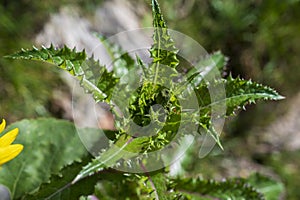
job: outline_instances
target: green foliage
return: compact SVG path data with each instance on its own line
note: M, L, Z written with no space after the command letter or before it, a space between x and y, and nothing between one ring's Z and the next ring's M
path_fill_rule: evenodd
M221 181L209 180L198 178L179 178L171 180L171 184L175 191L180 191L185 198L183 199L216 199L214 198L223 199L243 199L252 200L277 199L280 194L282 193L283 189L281 184L267 177L255 174L246 179L238 178L229 179Z
M38 190L31 194L28 194L22 197L22 199L34 200L41 199L77 199L81 196L91 194L94 189L94 185L98 182L99 176L90 177L79 182L75 184L71 184L72 179L74 178L74 174L76 174L80 171L82 167L82 163L76 162L71 165L65 167L61 170L59 174L53 174L48 182L42 184Z
M172 79L178 78L180 74L177 68L180 62L177 56L178 50L168 31L157 1L152 0L153 25L155 29L153 36L153 45L149 51L153 62L147 67L140 58L136 58L137 62L127 53L115 45L109 43L100 36L98 36L109 52L111 57L114 61L112 71L108 71L105 66L101 65L93 58L87 58L85 51L79 52L72 50L65 46L61 49L52 47L38 49L24 50L6 57L10 58L41 61L52 64L76 77L86 92L92 94L96 102L106 102L111 106L111 110L115 115L115 123L116 131L111 132L109 147L101 152L98 156L79 170L82 164L78 163L71 165L72 161L81 158L84 154L77 138L74 134L74 130L65 130L64 126L57 130L63 130L66 134L44 136L45 132L58 126L55 120L38 120L25 123L28 130L32 134L36 133L45 139L45 144L30 135L31 141L26 140L18 142L25 146L35 147L30 142L39 142L43 147L38 146L36 154L24 152L25 160L18 158L22 162L20 176L26 167L26 162L33 162L36 155L41 160L36 165L28 164L33 169L28 169L35 177L39 177L35 184L27 184L28 188L15 187L17 183L8 181L17 179L7 179L9 169L5 168L4 182L13 192L13 196L17 198L38 188L42 182L47 182L51 173L53 175L49 183L43 184L38 192L32 194L31 199L42 198L54 199L67 198L78 198L80 194L85 195L91 192L94 185L96 194L102 199L110 199L128 190L128 198L137 197L143 198L182 199L190 199L194 197L192 193L203 195L208 195L220 198L228 198L263 199L263 195L247 184L246 180L238 178L221 182L197 179L178 179L168 180L166 174L160 173L142 176L122 174L118 189L101 180L98 175L112 167L126 164L131 167L127 162L137 154L142 155L161 149L172 141L179 130L179 126L183 124L182 134L191 134L190 125L194 124L199 125L198 134L210 134L221 147L220 139L212 124L214 117L221 118L232 115L235 110L260 99L269 100L278 100L284 98L271 88L252 82L230 76L220 79L216 78L212 81L206 81L196 67L188 70L187 75L187 82L173 81ZM223 70L228 60L220 52L216 52L197 64L208 65L216 70ZM181 104L190 100L193 93L196 95L199 108L186 113ZM221 99L211 99L210 89L225 86L226 92L226 97L219 94ZM223 116L213 116L211 108L226 106L227 109ZM145 128L152 120L155 125L140 134L133 123ZM41 171L36 171L41 164L47 162L46 157L56 166L48 165ZM134 164L143 168L143 158L135 160ZM133 82L140 82L140 87L131 92ZM132 82L122 83L120 78L125 76ZM83 193L78 193L78 188L83 189L84 186L89 188ZM118 99L114 99L115 87L118 87ZM156 162L164 162L162 156L156 158ZM60 172L60 176L56 176L64 165L69 165ZM123 115L118 112L116 105L122 109ZM156 110L152 107L158 104L162 107ZM142 71L141 79L135 71ZM60 156L52 154L59 149ZM180 143L181 138L176 138L175 142ZM77 148L69 148L70 144ZM49 175L41 177L41 173ZM72 134L73 141L68 134ZM76 155L72 158L72 152ZM99 183L95 186L97 179ZM22 128L23 124L18 124Z
M93 195L100 199L162 199L166 200L170 199L197 199L202 200L215 199L217 198L221 200L232 199L263 200L270 200L277 199L283 191L282 184L273 180L268 177L257 174L254 174L247 178L233 178L220 181L201 179L203 178L184 178L180 177L176 178L169 178L165 173L159 172L141 175L135 174L124 174L113 171L103 171L96 175L80 181L73 185L70 184L66 187L70 188L75 187L76 184L79 186L85 181L97 178L98 182L94 189ZM57 187L53 185L55 189Z
M166 11L170 11L165 13L169 20L169 25L193 37L208 49L213 51L217 47L230 57L230 68L235 77L238 74L244 77L251 77L255 80L260 80L271 83L272 86L281 87L288 91L296 89L295 84L299 84L297 77L292 75L294 73L299 74L297 53L290 52L299 52L299 26L300 22L299 13L295 11L300 9L300 2L296 0L275 2L270 0L264 1L245 1L233 0L223 1L217 0L191 1L190 9L185 10L187 3L181 6L181 0L167 0L160 3ZM186 17L180 16L184 10ZM171 12L174 10L179 10L182 12Z
M77 53L75 48L71 50L65 46L64 48L58 50L56 49L51 45L48 49L44 47L40 50L34 47L32 50L28 51L23 49L20 53L11 55L8 57L15 59L24 59L33 60L44 61L49 63L54 64L67 71L71 74L75 76L81 76L83 72L82 73L81 68L80 66L85 59L86 59L86 55L84 51L79 53Z
M87 153L78 136L74 126L72 123L66 121L49 118L44 119L30 120L23 120L9 126L6 131L8 131L14 128L19 128L19 134L16 140L16 142L24 145L24 149L20 155L12 162L10 162L3 166L0 172L0 183L7 186L11 191L13 199L21 198L24 194L32 192L38 189L43 182L48 182L51 174L59 174L59 171L65 166L70 164L75 160L80 162L82 157L86 156Z
M161 13L157 0L152 0L153 25L154 29L155 28L153 37L154 43L151 48L150 52L153 59L153 64L157 66L155 68L159 67L156 65L160 64L168 66L174 68L179 64L179 60L178 60L176 55L178 51L178 49L174 46L174 42L170 36L168 32L167 27Z
M126 135L121 135L114 145L113 145L107 150L102 153L97 157L91 161L88 165L84 166L83 168L77 176L73 181L73 183L77 182L79 180L102 170L106 168L111 167L117 165L120 160L126 160L136 154L133 153L141 152L145 142L147 141L147 138L143 137L136 138L128 137L124 136ZM130 153L131 151L133 154L132 156Z
M126 52L118 45L110 42L107 38L99 34L95 34L96 36L104 46L108 53L110 57L113 62L113 66L114 74L119 78L126 74L132 69L135 67L135 60Z
M250 80L249 81L238 78L234 78L229 74L228 78L221 81L223 83L216 82L210 85L202 84L196 88L197 92L198 101L200 102L200 111L206 115L211 111L210 107L213 105L222 104L222 101L217 102L212 102L209 95L208 87L216 87L220 84L225 84L226 97L223 101L226 102L226 116L230 116L230 115L234 114L234 110L238 109L245 106L249 103L255 103L258 99L271 100L279 100L285 98L280 95L273 89L269 87L256 83Z
M257 173L256 173L252 175L247 179L249 183L265 196L265 199L271 200L274 199L278 199L284 190L284 187L282 183L280 182L276 182L276 181L271 179L268 177L263 176Z
M300 165L300 160L298 159L293 159L296 158L300 155L300 151L298 150L296 151L284 151L280 153L269 156L266 155L266 161L265 161L268 167L272 168L281 178L284 184L285 190L286 188L286 196L285 194L286 199L296 200L299 198L300 194L299 188L300 186L300 178L299 174L298 169Z
M28 47L32 46L32 42L37 33L41 31L42 27L48 20L51 13L58 11L61 6L72 4L79 5L84 9L89 4L90 6L99 2L98 0L88 1L75 1L65 0L61 1L56 0L52 1L37 1L33 2L19 1L2 1L0 5L0 92L0 102L1 118L5 118L8 122L12 122L26 118L47 117L53 116L52 110L48 108L52 98L52 93L53 89L61 88L65 85L58 75L58 70L54 68L49 68L44 63L32 62L29 68L26 62L20 61L16 62L12 60L4 59L3 55L10 54L12 49L19 49L23 47Z

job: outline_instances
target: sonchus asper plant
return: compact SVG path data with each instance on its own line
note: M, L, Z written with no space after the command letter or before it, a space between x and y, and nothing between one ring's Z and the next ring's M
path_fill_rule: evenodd
M180 51L168 30L160 10L157 0L152 0L153 24L153 43L149 51L151 63L147 64L137 55L133 56L99 36L99 42L103 43L109 52L113 61L113 68L110 70L92 57L88 57L84 50L80 52L67 47L57 48L53 46L24 50L8 56L8 58L40 61L49 63L67 72L78 79L82 88L93 96L96 102L104 102L109 105L114 116L115 124L115 131L101 131L109 141L106 147L97 153L96 157L91 160L86 154L79 152L73 156L73 162L61 162L59 167L49 170L52 174L51 178L38 179L33 186L16 190L15 186L18 182L14 180L9 180L3 175L7 185L13 192L13 199L89 199L91 194L99 199L244 199L264 199L269 196L280 193L281 185L261 175L254 175L248 179L236 178L226 180L221 182L196 178L169 177L166 166L153 172L148 168L158 164L162 167L168 158L162 154L155 154L154 158L149 156L168 145L172 148L178 144L184 144L183 139L188 134L208 135L222 148L218 132L213 126L214 121L233 115L236 110L261 99L266 100L278 100L283 98L275 90L257 83L239 78L235 78L230 75L223 77L221 75L227 59L219 51L204 58L196 65L205 66L209 64L211 71L217 70L220 74L203 74L201 70L195 66L185 66L183 60L179 55ZM219 98L213 98L211 94L211 88L223 88L224 94L216 94ZM182 106L188 104L194 96L196 100L197 108L187 109ZM276 186L274 190L262 193L260 189L271 185ZM213 108L226 108L220 115L214 115ZM57 126L72 126L52 120L48 120ZM41 119L35 126L51 126ZM118 172L119 167L124 170L131 173ZM87 132L98 131L89 129L81 129ZM57 142L54 137L50 139L53 144ZM138 173L133 173L132 167L136 169ZM53 145L61 148L65 148L65 146ZM73 145L79 142L74 140ZM27 121L21 124L31 123ZM181 136L177 137L179 131ZM72 134L62 133L70 136ZM145 128L150 124L150 128Z

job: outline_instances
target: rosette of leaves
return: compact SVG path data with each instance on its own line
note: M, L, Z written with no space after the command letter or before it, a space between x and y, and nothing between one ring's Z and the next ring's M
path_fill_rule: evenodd
M178 99L180 95L188 86L177 81L179 72L178 66L180 62L177 55L179 51L176 46L168 31L157 1L152 0L153 24L155 30L153 34L153 45L149 51L153 62L147 66L139 57L133 58L115 44L111 44L99 36L100 41L105 44L114 62L112 71L108 71L106 67L92 57L88 58L85 51L78 52L65 46L61 48L49 47L35 48L18 52L6 57L14 59L21 59L41 61L53 64L57 67L68 72L79 80L85 91L92 94L96 102L104 102L110 105L112 111L115 116L115 126L117 130L110 133L111 144L125 150L143 154L157 150L170 143L176 134L183 115L190 115L192 118L191 122L199 125L207 133L211 135L221 147L218 135L212 127L212 116L211 107L220 104L226 104L226 111L222 117L233 115L235 110L243 107L260 99L267 100L278 100L283 98L275 90L257 83L230 76L207 83L199 72L189 69L185 75L189 85L193 85L192 90L197 96L199 109L190 113L184 113ZM50 183L44 185L41 191L36 194L39 198L52 197L63 194L65 190L69 190L91 179L95 183L95 176L99 177L100 172L113 166L120 164L120 162L130 158L130 155L126 155L113 147L109 147L80 170L78 170L79 163L68 167L76 169L72 177L63 171L61 177L54 177ZM184 190L200 190L203 185L207 186L207 191L211 191L217 187L233 190L237 189L251 193L253 189L244 187L244 182L239 180L222 184L206 181L196 180L195 186L184 188ZM213 62L213 67L221 71L225 67L227 58L219 52L215 52L207 59ZM227 97L215 102L210 98L209 87L216 87L224 84ZM123 89L117 92L121 99L129 99L124 113L120 113L117 107L119 102L114 99L114 89L117 85ZM156 124L155 128L148 130L144 133L135 135L132 122L143 127L148 125L152 121ZM128 76L128 79L139 82L141 86L133 92L127 93L131 86L130 83L122 84L122 76ZM180 188L181 184L174 184L162 183L165 191L167 187ZM181 194L177 193L172 197L179 199L190 199L189 197L179 198ZM137 69L141 74L130 73L132 69ZM155 183L151 180L149 184L154 188ZM155 193L154 198L161 195L159 192ZM154 109L156 105L160 105L159 109ZM169 67L167 71L162 65ZM167 82L169 87L163 87ZM150 194L152 190L145 189ZM136 178L130 181L136 182ZM172 182L177 183L178 179ZM62 187L64 182L66 187ZM128 181L125 177L124 182ZM140 160L136 162L144 162Z

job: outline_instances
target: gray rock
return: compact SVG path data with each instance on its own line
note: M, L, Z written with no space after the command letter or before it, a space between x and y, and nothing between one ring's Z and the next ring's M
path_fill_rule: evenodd
M5 186L1 185L0 186L0 200L11 200L10 193L9 189Z

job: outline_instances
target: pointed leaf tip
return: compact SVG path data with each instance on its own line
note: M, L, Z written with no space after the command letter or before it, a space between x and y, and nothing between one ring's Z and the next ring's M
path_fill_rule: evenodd
M276 100L282 100L286 98L285 96L279 95L276 97Z

